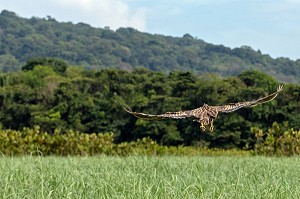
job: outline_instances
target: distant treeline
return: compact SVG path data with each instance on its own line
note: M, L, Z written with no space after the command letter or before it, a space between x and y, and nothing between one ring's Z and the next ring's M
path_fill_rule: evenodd
M25 127L33 128L38 125L41 131L53 132L55 128L63 132L71 130L87 133L114 132L116 142L133 141L147 136L163 145L191 145L228 148L233 147L241 148L246 147L254 148L255 136L251 131L251 127L256 127L265 130L272 126L273 122L283 123L287 121L290 128L300 128L300 86L293 84L285 84L283 92L273 101L251 108L245 108L229 114L222 113L215 122L215 129L213 133L201 132L198 124L189 119L181 120L149 121L138 119L125 112L122 108L129 106L135 111L141 111L154 114L185 109L191 109L201 106L205 103L212 105L222 105L228 103L255 99L275 91L279 83L271 77L263 73L255 71L246 71L235 77L222 78L215 75L208 75L198 76L189 72L171 72L167 74L156 72L143 68L138 68L130 72L115 69L95 70L86 70L80 67L70 66L63 60L51 58L42 58L28 61L20 71L0 74L0 124L2 129L8 129L21 130Z
M175 37L159 35L154 35L140 32L132 28L120 28L115 31L105 28L94 28L87 24L82 23L74 24L70 22L64 23L59 22L49 16L46 19L42 18L33 17L29 19L18 17L15 13L3 10L0 15L0 71L6 72L19 70L22 65L28 60L35 57L57 57L65 60L74 65L80 65L92 69L116 68L131 71L140 66L147 68L153 71L162 71L165 73L180 70L192 71L199 76L208 73L213 73L224 77L235 76L247 70L256 70L270 75L282 82L295 83L300 84L300 59L293 61L287 58L278 58L274 59L266 54L262 54L260 50L254 50L248 46L244 46L232 49L221 45L215 45L207 43L188 34L183 35L183 37Z

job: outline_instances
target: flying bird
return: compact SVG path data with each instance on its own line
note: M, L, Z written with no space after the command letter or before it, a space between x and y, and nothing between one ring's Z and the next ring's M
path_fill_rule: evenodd
M279 85L277 88L277 91L267 96L255 100L243 102L231 103L227 105L219 106L210 106L206 104L198 108L190 110L183 110L175 112L167 112L163 114L156 115L143 113L139 112L134 112L127 108L124 108L127 112L137 117L138 118L152 120L157 120L169 118L179 119L190 118L194 118L193 122L194 121L200 123L200 129L204 131L205 131L206 127L206 126L210 125L209 129L212 133L214 129L213 121L216 119L219 112L223 112L227 113L232 112L244 107L252 107L257 105L260 104L268 102L274 99L278 94L280 92L283 90L283 85Z

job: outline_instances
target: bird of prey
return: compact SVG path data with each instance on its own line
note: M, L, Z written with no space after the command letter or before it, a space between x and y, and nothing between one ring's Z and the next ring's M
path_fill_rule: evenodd
M210 129L211 133L214 129L213 121L217 118L218 113L221 112L229 113L244 107L252 107L257 105L260 104L268 102L274 99L278 94L280 92L283 90L283 85L279 85L277 88L277 91L267 96L255 100L243 102L231 103L227 105L219 106L210 106L206 104L198 108L190 110L185 110L174 112L167 112L163 114L156 115L143 113L139 112L134 112L126 108L124 108L127 112L139 118L151 120L164 119L168 118L181 119L188 118L190 117L195 119L193 121L200 123L200 127L203 131L205 130L207 125L210 125L209 129Z

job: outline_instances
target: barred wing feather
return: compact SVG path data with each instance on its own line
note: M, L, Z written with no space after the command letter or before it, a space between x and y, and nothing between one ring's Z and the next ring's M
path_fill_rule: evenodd
M139 112L134 112L126 108L124 108L126 112L127 112L137 117L142 119L155 120L170 118L179 119L183 119L188 117L192 117L191 112L192 111L183 111L173 112L169 112L162 114L156 115L152 114L148 114Z
M226 112L226 113L234 111L244 107L252 107L257 105L260 104L268 102L274 99L278 94L280 92L283 90L283 85L279 85L277 88L277 91L267 96L260 98L256 100L244 102L239 102L226 105L222 106L216 106L217 110L221 112Z

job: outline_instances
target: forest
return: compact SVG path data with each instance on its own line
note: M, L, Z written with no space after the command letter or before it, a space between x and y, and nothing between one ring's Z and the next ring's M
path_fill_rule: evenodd
M194 109L206 103L210 105L223 105L229 103L255 99L276 91L279 82L269 75L253 70L244 72L234 77L222 77L211 74L199 76L193 73L185 71L175 71L168 74L160 72L154 72L146 68L140 67L130 71L114 69L88 70L83 67L70 65L67 61L56 58L36 58L27 61L19 71L0 74L0 121L1 129L8 129L21 130L26 127L33 129L37 127L42 131L46 131L51 134L56 131L63 132L74 130L84 133L102 133L113 132L117 143L137 140L146 137L155 140L158 144L173 146L179 145L230 148L252 148L255 143L255 134L250 130L254 127L266 130L275 122L291 128L299 129L300 123L300 86L296 84L284 84L284 91L278 95L275 100L252 108L246 108L230 113L221 113L215 123L215 129L213 133L200 131L199 124L188 119L184 120L149 121L138 119L124 111L123 107L130 107L132 110L155 114L171 111Z
M20 17L16 13L5 10L0 13L0 71L4 72L21 70L21 68L29 59L37 57L56 57L67 61L72 65L81 66L87 69L100 69L111 68L132 71L136 68L143 67L147 68L153 71L162 72L166 74L179 70L184 71L189 71L196 75L203 75L208 73L212 73L224 77L236 76L245 71L254 70L262 72L274 77L277 81L300 84L300 59L294 61L283 57L273 58L259 50L254 50L249 46L243 46L231 49L222 45L216 45L208 43L189 34L186 34L181 37L174 37L140 32L132 28L120 28L116 30L112 30L108 27L100 28L95 28L83 23L74 24L70 22L59 22L50 16L43 18L33 17L29 19Z

